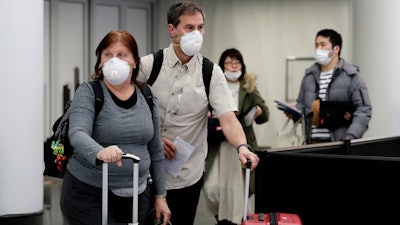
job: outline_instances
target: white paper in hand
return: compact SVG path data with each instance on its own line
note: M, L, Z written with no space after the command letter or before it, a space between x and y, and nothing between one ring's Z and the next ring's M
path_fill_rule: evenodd
M256 111L256 106L254 106L244 117L246 127L250 126L254 120L254 116Z
M177 153L175 158L171 160L165 160L166 171L170 174L175 177L177 177L183 166L187 161L193 152L195 148L193 146L186 142L178 136L174 141L174 145L175 145L177 149Z

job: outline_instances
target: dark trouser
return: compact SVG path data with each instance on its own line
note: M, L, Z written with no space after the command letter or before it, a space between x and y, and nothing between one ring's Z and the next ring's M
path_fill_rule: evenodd
M70 225L102 225L102 189L83 183L70 174L67 170L64 176L60 200L60 204L63 215ZM108 223L125 223L132 222L132 197L121 197L117 196L110 191L108 193ZM138 203L139 207L138 212L139 224L143 224L144 219L149 209L150 192L148 187L146 191L139 195Z
M170 220L173 225L193 225L199 200L200 192L204 182L204 176L198 182L191 186L180 189L167 190L167 202L171 212L171 220Z

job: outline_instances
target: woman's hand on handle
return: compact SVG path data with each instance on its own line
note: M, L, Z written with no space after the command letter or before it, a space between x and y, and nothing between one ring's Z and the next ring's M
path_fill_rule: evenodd
M106 163L115 162L118 167L122 167L122 163L121 161L123 153L121 149L116 145L112 145L105 148L98 152L97 156L96 157L97 159Z

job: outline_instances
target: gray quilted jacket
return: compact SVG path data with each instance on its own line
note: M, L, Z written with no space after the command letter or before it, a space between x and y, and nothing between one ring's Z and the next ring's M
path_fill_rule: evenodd
M352 102L355 108L351 125L348 127L340 127L331 131L332 141L338 141L346 139L344 138L354 139L361 138L367 130L371 118L372 108L367 87L362 78L358 67L350 64L341 58L338 65L334 70L331 82L328 87L327 91L326 100L331 101ZM310 115L312 103L317 98L318 94L320 70L319 64L315 63L305 70L305 76L303 77L297 101L296 107L302 111L305 116ZM311 130L306 127L306 130Z

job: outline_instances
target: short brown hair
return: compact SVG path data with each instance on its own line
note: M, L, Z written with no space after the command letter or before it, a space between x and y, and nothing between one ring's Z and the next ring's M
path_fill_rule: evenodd
M180 22L180 16L184 15L185 14L192 15L198 12L202 15L204 21L205 17L203 11L201 7L198 3L190 1L184 1L182 2L177 2L170 6L170 7L167 14L167 24L171 24L175 27L177 27Z

